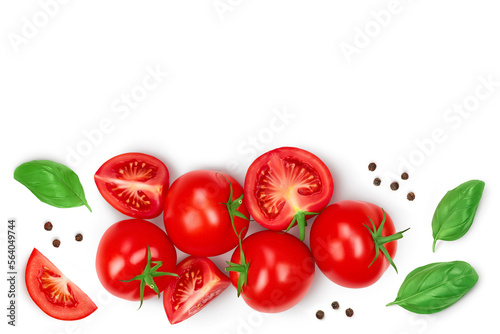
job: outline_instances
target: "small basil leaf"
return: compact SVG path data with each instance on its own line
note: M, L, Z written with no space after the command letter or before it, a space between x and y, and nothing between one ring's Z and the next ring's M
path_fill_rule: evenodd
M478 275L471 265L462 261L456 261L452 262L443 262L430 264L415 269L406 277L399 290L395 301L386 305L398 305L412 312L420 314L429 314L441 311L452 305L465 295L476 283L478 279Z
M450 241L459 239L468 231L472 224L485 186L485 182L478 180L471 180L460 185L454 189L447 192L436 208L432 221L433 239L434 237L433 248L434 252L437 240L441 240Z
M14 172L14 179L18 181L28 188L39 200L50 205L61 208L78 207L84 205L91 211L91 209L86 200L83 188L78 177L71 169L64 165L48 160L35 160L19 165Z

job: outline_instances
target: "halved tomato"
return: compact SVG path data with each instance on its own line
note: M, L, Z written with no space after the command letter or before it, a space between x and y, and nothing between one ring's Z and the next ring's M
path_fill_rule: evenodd
M40 309L51 317L62 320L78 320L86 317L95 311L97 307L93 302L82 290L66 277L62 273L54 264L35 248L34 248L27 263L25 275L25 280L28 292L31 298Z
M252 217L261 225L272 230L281 230L288 229L297 224L300 230L300 239L304 240L306 220L326 207L332 197L334 186L331 174L327 166L315 155L305 150L292 147L282 147L268 152L257 158L250 166L246 175L244 187L245 196L244 201Z
M197 313L228 287L230 283L230 279L220 271L212 261L205 257L189 256L178 264L176 268L176 272L180 277L171 279L170 283L164 291L163 302L166 313L170 323L175 324L180 322L192 316Z
M136 218L147 219L154 218L160 215L163 210L165 196L169 185L169 173L167 167L161 161L154 157L143 153L126 153L114 157L104 163L97 171L94 177L98 190L107 202L123 214Z

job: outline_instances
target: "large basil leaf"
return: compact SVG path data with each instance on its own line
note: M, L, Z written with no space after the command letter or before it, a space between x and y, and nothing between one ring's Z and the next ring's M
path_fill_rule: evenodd
M474 286L478 279L478 275L471 265L462 261L455 261L453 262L443 262L430 264L415 269L406 277L399 290L395 301L387 304L387 306L396 304L414 313L425 314L435 313L441 311L455 303L461 298Z
M433 239L434 237L433 248L434 252L437 240L441 240L450 241L459 239L468 231L472 224L485 186L485 182L478 180L471 180L460 185L454 189L447 192L436 208L432 221Z
M14 178L28 188L39 200L50 205L61 208L78 207L84 205L91 211L91 209L86 200L83 188L78 177L71 169L64 165L48 160L35 160L19 165L14 172Z

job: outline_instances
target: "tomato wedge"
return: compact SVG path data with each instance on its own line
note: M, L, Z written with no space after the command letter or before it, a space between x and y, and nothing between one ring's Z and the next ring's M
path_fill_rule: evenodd
M167 168L161 161L154 157L143 153L126 153L114 157L104 163L97 171L94 177L98 190L107 202L117 210L124 214L135 218L146 219L154 218L160 215L163 210L165 196L169 185L169 173Z
M329 202L333 194L334 186L331 174L327 166L315 155L305 150L292 147L282 147L268 152L257 158L250 166L246 175L244 187L245 195L244 199L251 216L261 225L272 230L287 230L298 223L300 233L300 239L304 240L306 220L321 211Z
M181 322L197 313L216 297L222 293L230 284L230 279L220 271L212 261L205 257L189 256L178 264L176 268L176 272L180 277L171 279L170 283L164 291L163 302L166 313L170 323L175 324Z
M28 292L31 298L40 309L51 317L61 320L78 320L86 317L95 311L97 307L89 297L76 285L66 277L62 273L54 264L35 248L34 248L27 263L25 275L25 280Z

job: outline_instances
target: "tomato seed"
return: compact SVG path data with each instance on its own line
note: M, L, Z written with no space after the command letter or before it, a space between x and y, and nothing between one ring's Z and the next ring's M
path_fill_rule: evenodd
M52 243L54 247L58 248L59 247L61 243L60 240L56 239L52 241Z
M398 190L399 188L399 184L396 182L392 182L390 186L390 188L394 191Z
M410 201L413 201L415 198L415 194L413 192L409 192L407 195L407 199Z
M347 317L352 317L354 314L353 310L351 308L347 308L345 312Z
M404 172L403 174L402 172L401 179L406 180L410 177L409 176L408 173Z
M322 310L318 310L316 313L317 320L318 319L323 319L324 317L324 312Z
M374 185L376 186L380 186L381 182L381 179L379 178L375 178L373 182Z
M44 229L47 231L51 231L53 227L52 223L50 222L46 222L44 225Z
M78 233L80 234L78 234L75 236L75 240L79 242L83 240L83 238L82 234Z
M339 309L339 303L336 301L334 301L331 305L334 310L335 308L335 310Z
M376 164L372 162L372 164L371 162L368 166L369 171L375 171L377 167L377 166Z

